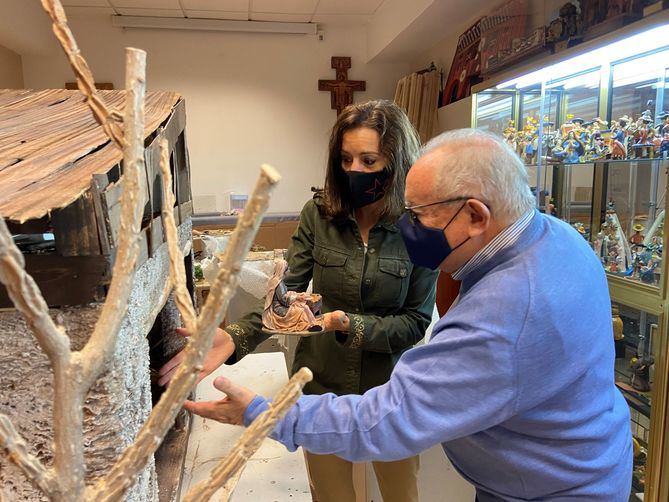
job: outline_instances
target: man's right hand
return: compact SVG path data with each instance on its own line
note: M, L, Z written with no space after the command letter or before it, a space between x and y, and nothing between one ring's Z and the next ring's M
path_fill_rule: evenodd
M229 334L222 329L218 328L215 334L212 347L206 355L203 364L203 369L198 376L197 382L199 382L226 361L235 352L235 346L233 341ZM184 358L184 348L159 369L159 375L158 384L162 386L168 385L179 367ZM188 337L192 334L187 330L183 328L177 328L177 333L182 336Z

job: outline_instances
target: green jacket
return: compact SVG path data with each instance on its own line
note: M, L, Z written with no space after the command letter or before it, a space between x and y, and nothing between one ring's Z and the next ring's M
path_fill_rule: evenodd
M350 317L350 333L323 333L299 339L292 372L306 365L313 373L315 378L305 388L306 394L360 394L371 388L387 382L394 366L402 354L423 338L433 313L437 273L411 263L398 229L394 224L379 223L370 230L367 254L354 218L338 224L328 220L319 213L320 198L317 194L302 210L299 223L288 252L289 274L285 281L289 290L304 292L313 277L313 292L322 294L323 312L342 310ZM262 333L262 305L226 328L236 344L236 352L228 362L235 362L250 352L270 335Z

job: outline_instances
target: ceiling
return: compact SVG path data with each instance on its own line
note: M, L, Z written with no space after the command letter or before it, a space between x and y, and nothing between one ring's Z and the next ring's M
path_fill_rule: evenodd
M118 15L187 18L205 18L239 20L328 23L363 24L368 22L384 0L61 0L67 12L94 10Z

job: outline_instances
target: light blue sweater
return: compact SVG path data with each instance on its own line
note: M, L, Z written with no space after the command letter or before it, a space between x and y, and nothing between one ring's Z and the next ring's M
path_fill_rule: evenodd
M463 277L459 301L436 325L430 343L407 351L396 365L389 382L360 395L303 396L277 427L272 436L294 451L299 445L317 454L332 453L353 461L402 459L440 442L455 468L476 487L480 502L529 500L622 502L628 499L631 481L632 455L629 409L614 383L614 352L610 304L604 271L584 239L567 224L537 212L516 243ZM265 400L257 396L244 414L247 425L268 406Z

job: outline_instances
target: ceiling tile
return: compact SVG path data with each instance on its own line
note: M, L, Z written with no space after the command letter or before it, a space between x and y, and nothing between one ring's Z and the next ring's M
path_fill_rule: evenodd
M316 12L318 14L373 14L384 0L320 0L317 7Z
M107 0L61 0L64 6L72 6L93 7L109 7L109 4Z
M238 20L247 20L248 16L247 12L232 12L218 11L196 10L185 10L186 14L188 18L215 19Z
M179 0L108 0L113 7L121 7L131 9L180 9Z
M292 14L297 13L302 14L313 13L319 0L253 0L252 4L252 12L265 13L269 13Z
M368 25L372 18L372 14L366 15L360 14L356 15L336 14L317 14L312 17L311 22L327 25L347 26L356 25Z
M181 4L185 10L217 11L236 12L248 12L249 4L249 0L181 0Z
M115 9L120 15L131 16L163 17L182 18L185 16L181 10L169 9L146 9L124 8L117 8Z
M290 22L308 22L311 20L312 14L309 13L305 14L297 14L275 13L267 13L251 12L251 19L257 21L267 21Z

